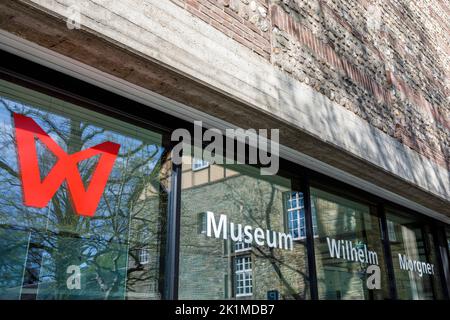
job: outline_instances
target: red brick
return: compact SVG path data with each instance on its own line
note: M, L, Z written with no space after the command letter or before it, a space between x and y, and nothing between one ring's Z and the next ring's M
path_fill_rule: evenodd
M286 32L288 32L288 27L287 14L284 12L280 11L282 23L282 30Z
M273 25L276 25L277 23L277 12L278 6L276 5L272 5L269 7L268 14Z
M196 9L196 10L200 10L200 3L196 0L184 0L186 1L186 5L189 6L190 6Z
M270 53L266 52L255 46L251 48L253 49L252 50L259 55L265 58L265 59L269 59L270 57Z
M231 35L230 30L229 30L221 24L214 20L211 20L211 25L222 32L228 36L230 36Z
M244 20L244 25L250 29L255 33L259 35L268 39L269 38L269 34L267 31L266 33L262 32L259 28L252 23L246 20Z
M244 32L240 29L235 26L234 24L228 24L224 26L229 29L232 33L239 35L240 37L244 37L245 32Z
M224 9L225 13L226 13L231 16L236 20L240 22L241 23L243 23L243 18L241 17L228 7L225 7Z
M287 30L288 32L291 36L294 35L293 28L293 23L292 19L293 20L291 16L287 16Z
M233 34L232 38L241 44L248 48L252 48L252 43L247 40L246 40L242 37L236 34Z
M301 33L302 43L305 45L309 46L308 39L308 30L306 28L302 28Z
M208 16L213 20L214 20L222 24L224 23L224 21L221 16L217 15L216 13L209 9L203 6L201 6L199 10Z
M189 5L186 5L186 9L191 13L198 17L204 21L208 23L210 22L210 18L206 15L193 7Z
M210 1L206 0L195 0L198 2L203 6L209 9L210 10L212 9L210 8L214 8L212 7L216 8Z
M298 23L294 21L293 24L293 32L294 38L298 41L300 41L300 36L299 27Z

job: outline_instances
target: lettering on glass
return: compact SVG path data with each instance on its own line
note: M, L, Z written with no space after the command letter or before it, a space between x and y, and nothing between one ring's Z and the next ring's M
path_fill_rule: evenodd
M22 184L24 204L31 207L44 208L55 194L63 182L66 181L67 186L74 211L79 215L93 217L96 211L119 150L120 145L112 142L105 142L84 150L69 155L32 119L23 115L13 113L20 173ZM37 139L44 145L56 156L57 161L46 177L41 181L36 144ZM89 184L86 190L77 166L79 162L100 154L97 165L93 171Z
M327 237L326 239L330 257L336 259L340 259L360 263L361 267L366 265L365 272L367 276L366 285L369 290L381 289L381 270L379 266L378 256L376 252L372 250L369 250L367 245L362 243L358 244L355 244L348 240L338 240Z
M228 221L228 217L223 214L219 214L219 219L217 222L213 212L206 212L206 236L209 237L228 239L228 235L232 241L238 242L242 242L249 244L255 243L256 245L263 246L267 245L270 248L276 248L293 251L293 240L291 235L286 233L269 230L264 230L260 228L254 228L248 225L244 226L240 224L236 224Z
M421 277L425 274L429 275L434 276L435 271L434 270L434 265L430 263L425 262L416 260L413 260L407 257L406 255L398 254L399 264L401 270L412 272L415 272Z

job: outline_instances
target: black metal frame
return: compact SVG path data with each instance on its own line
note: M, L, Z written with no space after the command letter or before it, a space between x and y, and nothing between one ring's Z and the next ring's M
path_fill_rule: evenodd
M388 271L389 289L389 294L391 299L397 299L397 294L394 269L391 250L389 241L387 224L385 208L384 208L383 204L379 204L377 210L378 208L378 214L380 218L381 224L382 239L383 243L384 254L386 262L386 266Z
M444 273L445 279L444 288L446 288L447 297L450 301L450 247L449 243L450 233L450 229L449 225L444 227L440 228L442 232L439 234L441 234L440 238L441 240L440 245L442 245L442 252L440 256L442 263L446 260L446 272Z
M435 245L435 249L437 254L437 258L442 290L444 299L450 300L450 262L449 247L447 241L447 237L445 227L435 226L432 229L436 231L433 234L433 241Z
M167 213L167 244L165 266L165 283L164 298L171 300L178 298L179 260L180 225L180 211L181 193L181 165L173 163L171 176L168 208Z
M0 50L0 78L81 106L131 123L163 134L163 145L171 149L170 134L175 128L185 128L192 132L193 128L192 123L180 119L142 105L136 102L35 63ZM361 201L377 209L378 216L381 220L381 229L383 236L383 248L387 263L390 298L397 299L393 265L387 230L386 213L387 207L412 215L433 226L432 232L437 256L440 264L444 261L449 261L449 250L445 244L445 250L437 250L443 243L445 236L445 227L450 227L443 223L417 213L374 195L327 176L300 166L284 159L280 159L280 174L291 178L292 185L304 194L305 204L305 218L307 237L307 251L311 299L318 299L318 292L315 259L310 193L310 186L319 186L350 199ZM163 299L178 299L178 287L181 181L181 165L173 165L172 170L166 217L167 237L165 245L164 273L164 280L162 286L164 288ZM442 279L443 292L448 300L449 290L448 285L450 279ZM439 270L443 278L443 267L439 265ZM441 255L447 253L444 260Z
M308 172L305 172L302 181L302 191L304 195L305 216L306 234L307 241L306 243L307 251L308 267L310 291L311 299L316 300L318 299L318 290L317 275L315 253L313 226L311 203L310 188L309 177Z

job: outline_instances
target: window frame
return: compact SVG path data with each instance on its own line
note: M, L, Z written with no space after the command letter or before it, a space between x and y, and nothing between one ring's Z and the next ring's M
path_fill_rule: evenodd
M302 192L294 191L287 191L285 195L285 204L286 219L287 229L289 233L294 241L305 241L307 238L306 213L304 201L304 197ZM313 209L312 217L313 229L313 233L314 239L318 237L317 217ZM297 222L297 228L291 228L291 221L293 226L293 222ZM298 235L296 238L292 232L294 230L298 231ZM290 206L289 203L293 204L291 203L295 200L296 206L294 207ZM293 199L292 196L295 192L295 199ZM304 205L300 205L301 202ZM303 235L301 234L303 229ZM302 194L302 196L298 195Z
M234 242L234 251L235 253L239 253L244 252L251 251L252 249L251 243L248 243L242 240L243 241L240 241Z
M233 272L234 278L234 294L236 298L253 296L253 263L251 254L239 255L234 257L234 274ZM238 281L241 281L245 284L242 286L238 286ZM237 270L237 265L242 265L242 270ZM239 288L243 288L244 293L238 293ZM245 285L246 281L250 281L250 286ZM243 280L238 280L238 276L243 276ZM246 288L250 288L250 292L246 294ZM242 260L242 263L238 264L238 260ZM248 259L248 264L244 261ZM248 269L245 265L249 265Z
M144 247L145 248L140 248L138 252L138 260L140 265L145 265L150 263L150 254L148 249ZM144 256L146 258L145 260L141 258Z

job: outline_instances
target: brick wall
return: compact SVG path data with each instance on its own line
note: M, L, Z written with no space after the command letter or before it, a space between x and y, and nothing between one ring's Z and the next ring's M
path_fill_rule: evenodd
M171 0L255 52L300 81L312 87L414 150L446 168L450 168L450 24L450 4L445 1L433 0L408 1L404 0L247 0Z
M267 59L270 59L270 23L268 17L268 0L248 1L250 0L169 0L184 8L193 14L238 42L254 51L257 54Z

